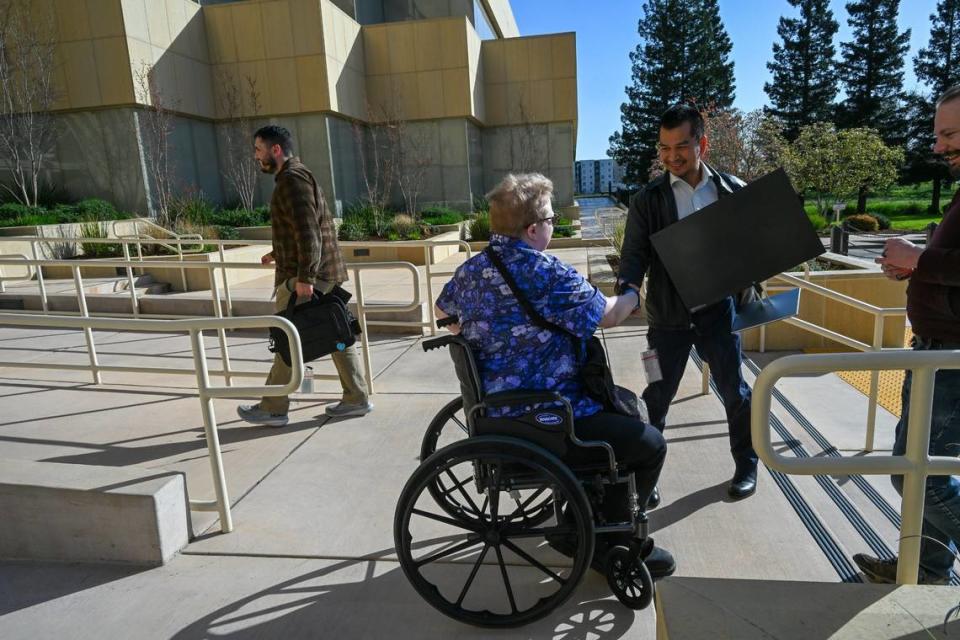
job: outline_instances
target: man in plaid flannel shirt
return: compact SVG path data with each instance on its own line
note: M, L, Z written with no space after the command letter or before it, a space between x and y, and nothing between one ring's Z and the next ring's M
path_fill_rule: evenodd
M255 156L263 173L275 174L275 186L270 205L273 250L261 258L263 264L275 263L276 310L286 309L291 295L306 299L311 297L315 288L325 294L348 279L338 246L333 221L314 176L294 155L292 136L286 128L270 124L255 133ZM343 387L342 401L326 408L327 415L335 417L363 415L373 410L360 369L356 347L350 346L345 350L331 354ZM257 405L241 405L237 412L245 421L270 426L285 426L288 421L289 398L285 396L263 397ZM285 384L291 378L291 370L277 354L265 384L275 385Z

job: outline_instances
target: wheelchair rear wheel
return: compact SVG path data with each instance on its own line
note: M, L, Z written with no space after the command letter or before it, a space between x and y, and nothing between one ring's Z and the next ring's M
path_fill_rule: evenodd
M561 605L574 591L590 564L594 545L592 512L581 484L561 461L543 450L518 439L492 436L471 438L442 448L425 460L408 481L398 501L394 524L394 538L401 566L411 584L428 603L454 619L474 625L491 627L518 626L537 620ZM480 479L457 488L461 500L472 508L474 518L450 517L431 497L438 478L465 466ZM552 509L548 521L532 524L526 514L528 498L545 492L566 508L559 520ZM572 552L570 560L553 551L547 543L548 536L562 538Z
M432 420L425 433L421 445L420 461L425 461L437 450L455 442L463 441L469 434L462 397L458 397L444 406ZM456 518L478 519L479 515L474 507L464 501L460 488L474 480L471 468L463 468L458 470L451 470L435 478L428 488L430 493L438 505L448 514ZM525 516L532 525L541 524L550 518L554 512L553 501L548 491L532 499L525 507Z

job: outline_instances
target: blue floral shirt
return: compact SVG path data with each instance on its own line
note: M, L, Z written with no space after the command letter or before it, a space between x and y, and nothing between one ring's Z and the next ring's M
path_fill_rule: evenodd
M462 336L471 344L485 394L522 388L557 391L571 403L576 418L592 415L601 410L601 405L586 395L579 380L578 372L585 359L585 349L582 344L576 347L568 334L537 327L527 315L494 265L485 254L479 253L459 267L438 298L437 306L447 314L459 316ZM607 298L571 266L514 238L493 234L489 244L500 256L522 292L544 318L583 339L589 338L597 329L604 313ZM535 407L509 407L492 414L514 416L530 411Z

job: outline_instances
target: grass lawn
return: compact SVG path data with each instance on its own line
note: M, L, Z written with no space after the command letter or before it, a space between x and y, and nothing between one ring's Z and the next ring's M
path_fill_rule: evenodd
M926 215L919 216L915 215L894 215L889 217L892 229L907 231L922 231L930 222L934 222L938 223L942 220L942 216Z

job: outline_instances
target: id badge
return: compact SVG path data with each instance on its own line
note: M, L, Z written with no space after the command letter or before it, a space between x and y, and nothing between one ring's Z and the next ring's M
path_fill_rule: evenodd
M646 377L648 383L654 383L662 380L662 374L656 349L651 349L642 353L642 362Z

